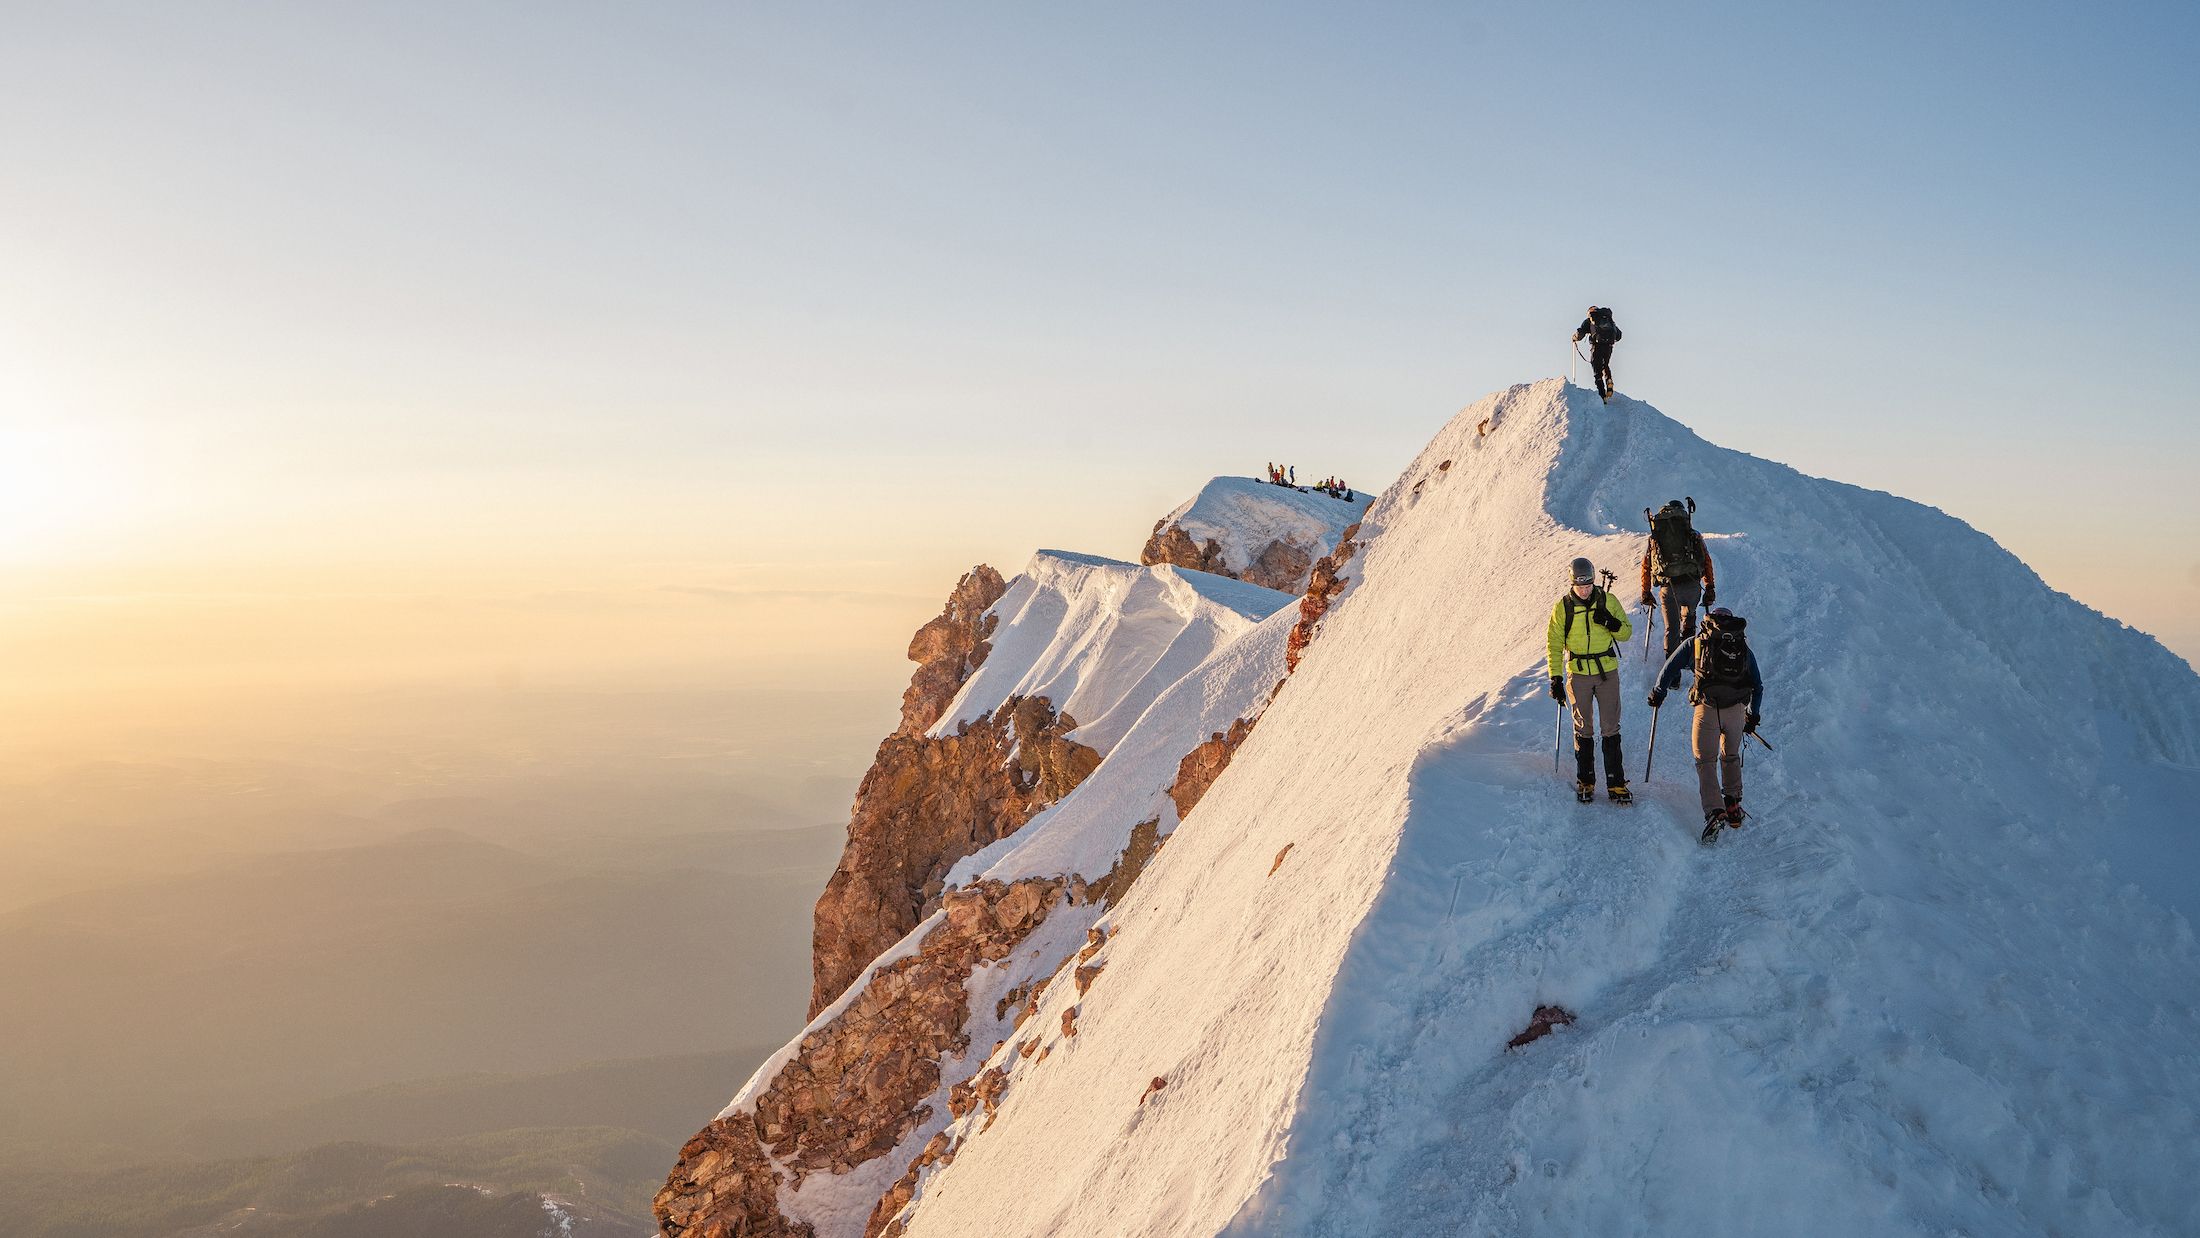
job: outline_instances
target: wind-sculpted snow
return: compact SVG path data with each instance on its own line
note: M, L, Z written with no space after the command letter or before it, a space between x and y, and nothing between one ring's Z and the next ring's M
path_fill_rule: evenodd
M1144 566L1051 550L1039 552L992 609L1000 620L989 655L933 730L951 734L957 724L985 716L1012 696L1044 697L1080 724L1069 737L1106 754L1161 692L1265 617L1292 604L1291 596L1232 579L1163 565Z
M1144 563L1164 562L1224 574L1293 593L1303 590L1311 563L1334 548L1345 530L1360 519L1373 496L1360 492L1345 500L1318 490L1276 485L1238 477L1216 477L1192 499L1159 520L1141 558Z
M907 1234L2185 1234L2200 1232L2200 1034L2194 803L2200 776L2200 678L2158 644L2055 592L1983 535L1934 510L1712 446L1647 406L1549 382L1496 394L1461 413L1369 512L1320 635L1223 774L1107 920L1088 988L1055 982L1039 996L1029 1054L1004 1049L998 1110L945 1128L953 1154L919 1176ZM1569 559L1584 554L1630 582L1643 542L1641 508L1693 494L1720 573L1721 601L1745 615L1768 680L1765 733L1779 749L1749 754L1750 825L1702 848L1681 699L1668 706L1655 775L1644 779L1648 666L1630 647L1626 735L1640 806L1577 805L1552 772L1553 708L1543 683L1542 628ZM1503 1046L1547 1003L1579 1019L1516 1051Z

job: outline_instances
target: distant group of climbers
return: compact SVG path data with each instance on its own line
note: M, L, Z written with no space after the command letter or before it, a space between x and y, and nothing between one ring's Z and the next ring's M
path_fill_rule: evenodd
M1692 526L1693 498L1671 501L1655 512L1645 509L1650 528L1641 563L1641 605L1647 614L1658 603L1665 625L1663 662L1647 698L1650 707L1657 710L1685 672L1694 676L1689 699L1695 707L1692 742L1704 821L1701 841L1714 842L1721 827L1738 828L1746 816L1742 809L1742 743L1761 723L1763 676L1745 637L1746 621L1715 603L1715 569L1704 538ZM1592 561L1578 557L1570 564L1570 586L1553 606L1546 635L1551 695L1572 710L1578 801L1594 800L1596 751L1601 746L1608 800L1622 804L1633 802L1622 760L1619 656L1634 631L1626 607L1608 587L1617 577L1606 570L1601 588Z
M1333 475L1310 487L1299 487L1295 479L1295 466L1282 466L1271 462L1267 466L1268 480L1270 484L1294 488L1303 492L1319 492L1340 500L1351 501L1356 497L1354 491L1344 482Z

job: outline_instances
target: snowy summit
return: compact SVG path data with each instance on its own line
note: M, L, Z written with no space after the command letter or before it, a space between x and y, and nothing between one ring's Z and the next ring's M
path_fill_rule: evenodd
M1987 537L1939 511L1711 445L1648 405L1551 380L1498 393L1461 412L1318 564L1297 607L1240 604L1170 679L1149 646L1120 672L1098 647L1078 678L1137 682L1103 716L1136 709L1088 775L986 844L935 857L948 874L927 913L690 1143L657 1205L672 1235L2185 1234L2200 1232L2200 959L2190 926L2200 907L2200 676L2156 642L2056 592ZM1635 808L1579 804L1557 771L1544 625L1575 556L1628 577L1644 551L1643 509L1686 494L1718 565L1719 602L1744 616L1766 681L1762 746L1749 746L1747 825L1704 848L1683 701L1670 701L1650 767L1650 666L1638 634L1621 657ZM1070 641L1069 630L1003 598L971 630L1005 650Z

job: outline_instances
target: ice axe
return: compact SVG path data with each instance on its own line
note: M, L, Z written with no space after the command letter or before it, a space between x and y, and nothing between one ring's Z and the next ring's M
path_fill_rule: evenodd
M1655 742L1660 714L1663 706L1655 706L1653 710L1653 720L1647 747L1645 771L1643 782L1647 786L1652 780L1651 774L1654 763Z

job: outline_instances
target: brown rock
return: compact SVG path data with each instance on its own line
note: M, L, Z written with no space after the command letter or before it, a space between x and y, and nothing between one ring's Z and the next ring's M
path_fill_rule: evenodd
M1288 671L1294 671L1317 632L1319 623L1346 582L1340 570L1358 548L1353 540L1361 526L1356 522L1344 531L1336 548L1316 562L1306 594L1301 600L1300 617L1287 638L1286 662Z
M1277 853L1272 864L1269 875L1273 875L1277 872L1295 843L1287 843Z
M981 563L964 575L953 590L941 614L921 627L913 637L906 656L920 665L903 697L902 720L896 734L918 734L934 724L973 672L983 663L990 651L988 640L998 621L985 613L1004 595L1007 586L998 571Z
M1069 792L1099 765L1098 752L1063 737L1077 725L1071 716L1057 713L1046 698L1015 698L953 735L892 734L883 742L859 789L846 848L813 913L813 1015L837 998L877 955L913 928L942 893L942 882L954 862L1015 831L1039 811Z
M1203 545L1195 542L1182 528L1164 521L1156 522L1153 532L1141 553L1140 563L1146 565L1163 564L1228 576L1236 576L1224 566L1222 548L1214 538L1207 539Z
M1286 541L1274 540L1261 550L1240 576L1246 582L1293 594L1301 593L1308 585L1315 557L1309 549Z
M1167 792L1177 808L1179 820L1186 818L1230 762L1235 752L1252 730L1255 719L1240 718L1234 721L1227 732L1217 732L1198 745L1180 761L1177 777Z
M1104 968L1105 964L1087 966L1082 964L1074 969L1074 980L1079 996L1082 997L1089 989L1091 985Z
M1211 538L1198 543L1178 525L1159 522L1141 553L1140 562L1147 565L1164 564L1234 578L1295 595L1306 588L1315 556L1312 548L1280 539L1272 540L1258 552L1241 572L1228 568L1220 542Z
M674 1238L808 1238L811 1230L778 1212L778 1191L816 1172L844 1173L888 1153L933 1114L925 1101L941 1085L944 1061L970 1049L967 979L976 968L1005 960L1064 900L1064 880L1038 877L1012 885L992 880L950 893L948 917L927 934L914 953L878 970L837 1017L804 1036L797 1051L757 1097L753 1110L722 1117L689 1141L654 1206L661 1225ZM965 1083L950 1088L951 1113L998 1100L1006 1079Z
M1108 939L1107 930L1099 925L1088 929L1087 943L1078 953L1077 957L1080 963L1088 961L1104 947Z
M1570 1024L1575 1021L1575 1016L1563 1008L1555 1006L1538 1006L1533 1012L1529 1025L1508 1042L1507 1049L1518 1048L1546 1036L1556 1027Z
M1073 1006L1064 1010L1061 1019L1061 1028L1064 1038L1071 1038L1076 1034L1075 1021L1078 1011L1077 1007Z
M1088 901L1097 900L1110 907L1120 900L1159 849L1161 842L1158 833L1158 817L1135 825L1123 851L1109 872L1086 887Z

